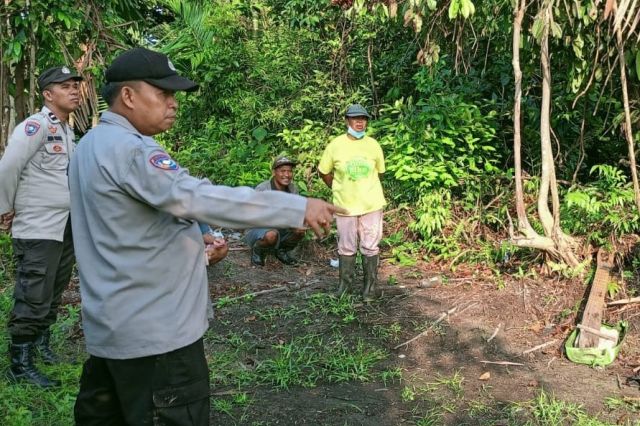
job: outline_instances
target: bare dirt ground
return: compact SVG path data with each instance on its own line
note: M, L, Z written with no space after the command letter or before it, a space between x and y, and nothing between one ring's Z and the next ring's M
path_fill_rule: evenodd
M311 387L295 386L284 389L269 385L231 386L213 381L213 397L223 399L239 393L248 394L251 403L212 411L211 424L299 425L496 424L523 424L532 418L517 407L539 397L542 391L555 399L581 405L587 414L609 424L634 424L640 420L637 414L638 386L626 380L640 364L638 330L634 316L640 311L630 306L620 313L608 312L607 319L628 318L630 326L618 360L603 370L570 362L563 353L564 340L575 325L588 287L577 281L501 277L482 269L442 270L438 265L423 263L410 267L400 267L383 260L380 275L381 298L370 304L355 303L357 319L341 332L361 336L373 345L378 345L387 356L374 367L377 372L400 369L403 377L387 381L374 374L365 380L334 383L321 380ZM296 306L316 294L334 291L338 278L338 270L329 266L330 253L323 248L304 246L301 266L284 266L271 256L263 269L251 266L247 249L234 244L227 259L209 270L211 295L215 299L282 287L286 290L259 295L247 302L218 309L207 340L231 334L250 336L251 348L245 356L247 370L253 368L260 352L272 345L289 341L301 333L316 332L321 335L329 329L326 323L302 325L294 316L276 321L261 321L255 314L269 309ZM394 347L428 329L427 333L406 346ZM523 356L524 351L548 341L552 344ZM211 342L211 365L216 366L216 344ZM371 333L376 330L396 330L393 336ZM498 365L481 361L519 363L524 365ZM563 424L575 424L570 417Z

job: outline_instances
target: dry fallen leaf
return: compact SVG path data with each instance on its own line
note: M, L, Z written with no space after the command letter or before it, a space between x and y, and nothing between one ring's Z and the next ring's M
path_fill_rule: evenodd
M244 321L245 323L250 322L252 322L256 320L256 316L252 315L253 316L249 316L244 319Z
M480 374L479 380L481 380L485 381L490 379L490 372L486 372L481 375Z
M537 334L541 332L543 330L544 326L542 323L538 322L536 322L529 327L530 330Z

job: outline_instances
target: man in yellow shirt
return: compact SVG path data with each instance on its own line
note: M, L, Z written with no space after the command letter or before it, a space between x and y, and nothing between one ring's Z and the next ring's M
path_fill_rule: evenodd
M347 210L348 214L336 216L338 235L339 272L340 278L338 294L342 295L351 288L355 277L355 261L358 245L362 255L364 275L364 286L362 296L365 301L370 301L375 294L379 259L379 243L382 236L383 208L386 203L381 186L380 177L385 171L384 156L381 148L376 140L366 135L366 129L370 116L363 106L355 104L348 107L345 115L348 132L333 139L326 148L320 161L318 169L323 180L332 190L334 204Z

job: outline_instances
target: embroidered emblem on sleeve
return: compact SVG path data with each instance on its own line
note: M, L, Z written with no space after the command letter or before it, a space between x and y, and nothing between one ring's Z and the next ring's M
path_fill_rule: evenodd
M27 121L25 125L25 134L28 136L32 136L36 134L39 130L40 129L40 125L38 122L34 121Z
M168 155L164 153L159 154L152 155L149 160L152 165L160 169L165 170L173 171L178 169L177 163Z

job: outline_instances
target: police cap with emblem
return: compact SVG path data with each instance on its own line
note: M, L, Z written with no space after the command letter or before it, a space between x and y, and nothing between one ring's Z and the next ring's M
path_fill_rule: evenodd
M138 47L124 52L115 59L106 71L105 78L108 83L115 83L129 81L144 81L152 85L166 90L177 91L193 91L198 88L198 84L184 77L178 75L175 68L166 55L142 47Z
M66 66L61 67L53 67L48 69L41 73L37 80L39 88L41 92L49 85L53 83L60 83L69 80L80 81L84 79L76 73L72 71Z

